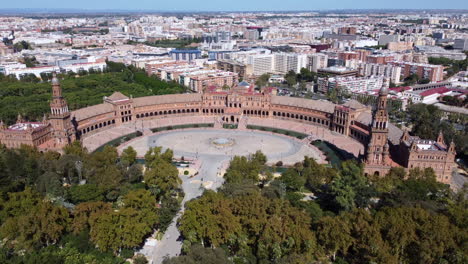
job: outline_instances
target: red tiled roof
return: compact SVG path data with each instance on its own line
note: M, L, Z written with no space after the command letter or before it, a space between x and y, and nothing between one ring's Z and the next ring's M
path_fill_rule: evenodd
M409 86L405 86L403 87L397 87L389 88L389 90L397 92L400 92L409 90L413 89Z
M420 92L420 96L424 97L438 93L436 94L442 94L447 92L451 90L444 87L438 87L440 88L436 88L425 91L421 93Z

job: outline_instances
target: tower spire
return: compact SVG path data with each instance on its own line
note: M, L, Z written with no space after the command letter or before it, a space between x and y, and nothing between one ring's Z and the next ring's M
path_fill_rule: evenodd
M53 93L53 97L62 97L62 90L60 84L60 83L55 72L54 71L53 76L51 81Z

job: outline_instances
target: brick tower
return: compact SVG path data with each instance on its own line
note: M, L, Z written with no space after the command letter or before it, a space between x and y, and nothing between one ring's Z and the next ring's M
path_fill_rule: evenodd
M59 82L54 72L52 83L52 101L50 102L51 114L49 118L52 129L52 138L54 138L55 147L60 149L75 140L74 128L71 122L70 114L66 100L62 97L62 90Z
M389 166L391 163L388 140L388 119L387 102L388 88L382 87L379 92L379 94L376 107L373 113L372 121L372 125L370 133L370 139L369 143L367 147L366 160L366 165L375 166Z

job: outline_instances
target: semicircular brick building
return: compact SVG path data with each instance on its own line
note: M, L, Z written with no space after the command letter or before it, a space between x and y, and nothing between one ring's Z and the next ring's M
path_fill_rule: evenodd
M209 89L203 93L195 93L164 95L135 98L129 97L117 92L103 99L103 103L70 112L61 90L59 82L55 76L52 81L51 114L41 122L26 122L19 117L17 123L8 127L0 122L0 142L10 148L16 148L24 144L38 147L41 150L60 150L66 145L77 139L95 146L101 145L111 140L136 131L147 133L153 128L191 124L211 124L219 129L224 124L237 124L240 130L249 125L275 128L294 131L310 135L306 140L323 139L363 160L365 164L365 174L385 175L392 167L401 166L407 169L416 168L433 168L440 182L450 183L452 171L455 167L455 147L453 143L446 145L441 134L436 140L425 140L410 136L389 122L387 110L387 97L388 91L384 89L380 91L376 106L372 109L352 99L341 106L328 101L278 96L275 88L266 88L259 92L247 83L243 82L233 89L227 90Z

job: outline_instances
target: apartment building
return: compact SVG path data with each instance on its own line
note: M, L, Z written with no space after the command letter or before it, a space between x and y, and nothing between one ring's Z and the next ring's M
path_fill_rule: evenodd
M290 71L299 72L303 68L307 67L307 55L305 54L289 53L277 53L275 54L274 55L274 72L284 74Z
M270 73L273 71L274 67L274 58L275 58L273 54L259 54L255 55L249 55L247 58L247 64L250 64L252 68L253 75L254 75L258 76L266 73Z
M419 63L405 62L393 62L392 64L402 67L402 71L401 76L403 79L413 74L417 74L421 79L428 79L432 82L439 82L443 80L443 66L441 65L423 64Z
M386 78L392 83L397 84L401 82L400 75L401 77L401 67L399 66L387 64L365 63L359 63L357 66L359 76L367 77L374 76L378 76Z
M378 90L384 86L388 86L388 83L384 82L384 77L378 76L373 76L371 77L339 77L323 78L319 78L320 80L318 83L318 91L323 93L327 93L338 88L347 91L351 93L365 92L367 91Z
M325 68L328 66L328 55L321 53L316 53L308 55L308 63L307 67L310 71L315 72L316 72L320 69Z
M218 60L217 63L217 69L219 70L233 72L238 74L239 78L243 78L243 79L253 74L252 65L246 64L233 60Z

